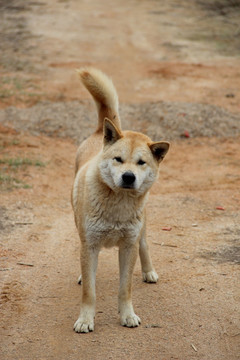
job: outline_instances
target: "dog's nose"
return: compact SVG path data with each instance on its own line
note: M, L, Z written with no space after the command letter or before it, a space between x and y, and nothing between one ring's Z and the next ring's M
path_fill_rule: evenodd
M124 185L130 186L131 184L132 186L136 178L134 174L132 172L128 171L126 172L122 175L122 178Z

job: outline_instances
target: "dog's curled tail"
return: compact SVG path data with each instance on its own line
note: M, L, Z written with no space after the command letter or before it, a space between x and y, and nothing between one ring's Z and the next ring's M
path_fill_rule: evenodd
M77 72L83 84L90 93L95 101L97 106L98 114L98 126L97 131L103 131L103 122L106 117L112 121L120 130L121 126L118 110L118 97L117 92L115 88L111 79L101 71L97 69L89 67L88 67L77 70Z

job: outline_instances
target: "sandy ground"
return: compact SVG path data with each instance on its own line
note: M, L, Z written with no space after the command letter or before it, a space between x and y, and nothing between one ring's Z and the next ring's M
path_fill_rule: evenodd
M1 14L1 46L0 123L1 175L0 230L1 281L0 312L1 330L0 359L119 359L238 360L240 352L239 269L240 204L239 99L240 93L238 32L239 12L227 8L215 13L193 1L122 1L116 4L109 1L53 1L46 3L38 1L26 3L21 1L0 2ZM79 272L79 241L70 204L70 193L73 180L75 154L77 147L75 126L79 126L78 139L84 138L94 126L95 120L93 106L86 101L88 95L78 82L73 69L85 64L98 66L113 77L123 105L122 118L126 113L130 125L153 136L159 136L158 123L166 138L171 133L172 144L170 152L162 165L159 181L152 189L148 205L148 240L154 264L159 276L158 284L146 284L142 282L139 260L135 269L133 281L133 300L136 313L143 319L140 328L128 329L120 326L117 312L118 266L117 249L103 250L100 256L97 278L97 307L95 332L86 335L73 333L72 327L79 313L81 287L76 283ZM63 113L67 123L56 128L64 103ZM168 122L162 124L157 103ZM190 128L190 137L180 137ZM201 116L194 122L198 108ZM91 119L82 113L89 110ZM53 116L54 109L59 113L57 117Z

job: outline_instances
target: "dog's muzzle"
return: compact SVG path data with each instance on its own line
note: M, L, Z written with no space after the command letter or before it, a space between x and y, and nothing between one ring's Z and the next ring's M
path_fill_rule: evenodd
M129 189L133 189L134 188L134 184L136 179L135 175L130 171L125 172L122 176L122 182L121 187Z

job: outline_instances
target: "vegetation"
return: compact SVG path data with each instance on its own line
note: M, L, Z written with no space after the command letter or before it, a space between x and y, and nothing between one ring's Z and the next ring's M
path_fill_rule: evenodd
M25 170L28 166L43 167L45 166L45 163L37 159L38 160L34 160L27 158L21 158L17 157L19 158L4 158L0 159L0 190L5 191L13 190L15 188L22 188L26 189L31 188L31 186L20 179L16 176L16 175L20 169Z

